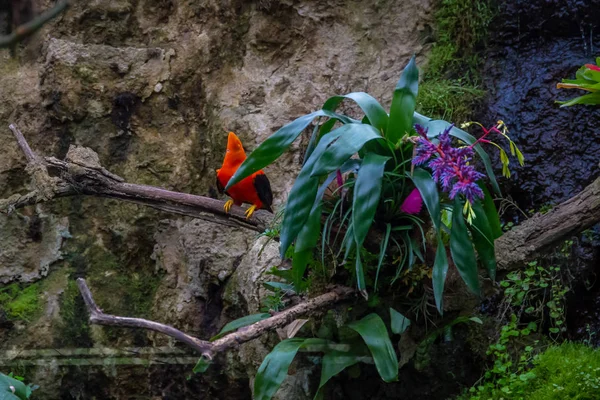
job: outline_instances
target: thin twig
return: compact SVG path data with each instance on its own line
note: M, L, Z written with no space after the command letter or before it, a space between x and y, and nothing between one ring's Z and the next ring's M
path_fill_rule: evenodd
M69 1L63 1L55 6L51 9L44 12L34 19L24 24L17 27L8 35L0 36L0 48L5 48L10 47L21 41L34 33L47 23L49 21L65 10L69 5Z
M28 143L19 129L12 123L9 127L16 139L19 146L23 152L28 162L32 162L36 159L36 155L31 149Z
M185 344L199 352L203 356L211 360L217 354L259 337L267 332L287 325L300 316L317 310L326 308L348 298L355 292L351 289L346 287L338 287L329 292L285 310L266 319L229 334L213 342L205 341L186 334L171 326L144 319L123 317L106 314L97 306L87 285L83 278L77 278L77 284L90 315L90 323L101 325L135 328L150 330L169 336Z

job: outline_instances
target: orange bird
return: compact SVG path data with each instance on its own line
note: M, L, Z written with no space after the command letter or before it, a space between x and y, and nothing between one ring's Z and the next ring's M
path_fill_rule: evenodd
M233 204L240 206L244 203L252 204L245 212L246 218L249 219L256 209L265 209L272 213L271 209L273 197L270 183L262 169L234 185L226 191L224 189L231 178L246 158L246 155L240 140L233 132L229 132L226 154L221 168L216 170L217 174L217 187L222 194L224 191L231 199L225 203L224 208L225 212L229 212Z

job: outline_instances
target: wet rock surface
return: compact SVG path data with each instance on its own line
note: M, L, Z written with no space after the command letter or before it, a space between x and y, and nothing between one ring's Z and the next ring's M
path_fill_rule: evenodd
M584 106L561 108L553 101L569 99L581 95L581 91L556 89L556 84L564 78L573 79L578 68L585 63L593 62L600 46L600 30L593 28L600 18L599 1L555 1L507 2L499 4L499 14L492 25L491 40L483 73L485 87L488 92L487 102L479 119L490 125L500 119L508 125L512 136L524 154L526 166L520 168L514 159L510 166L514 174L510 179L500 179L505 193L511 196L524 211L545 204L557 204L571 197L597 177L600 171L597 154L600 150L600 137L597 133L600 125L600 112L596 109ZM496 152L491 149L497 165L501 165Z

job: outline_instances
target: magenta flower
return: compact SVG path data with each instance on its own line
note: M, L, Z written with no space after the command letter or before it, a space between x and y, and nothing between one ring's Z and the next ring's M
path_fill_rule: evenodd
M412 161L413 165L421 165L428 162L427 166L432 169L432 176L435 182L439 183L444 191L449 193L449 199L454 199L458 194L462 194L472 204L477 198L484 199L484 194L481 188L477 185L476 181L486 176L477 172L473 166L469 164L473 156L473 150L472 146L467 146L459 148L452 147L449 133L452 128L452 125L438 136L439 144L432 143L427 136L427 130L419 125L415 125L415 130L420 136L417 142L416 153Z
M411 192L406 198L403 203L400 207L400 211L401 211L407 214L417 214L422 210L423 201L420 193L418 189L414 188Z

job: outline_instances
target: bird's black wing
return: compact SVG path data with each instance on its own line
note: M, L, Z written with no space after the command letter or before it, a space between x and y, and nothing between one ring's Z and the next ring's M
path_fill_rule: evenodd
M259 198L263 204L266 210L272 213L273 211L271 207L273 202L273 196L269 180L264 174L257 174L254 179L254 186L257 192Z
M219 192L219 193L223 194L224 193L228 195L229 195L225 190L224 186L221 183L218 177L218 173L217 175L216 180L216 185Z

